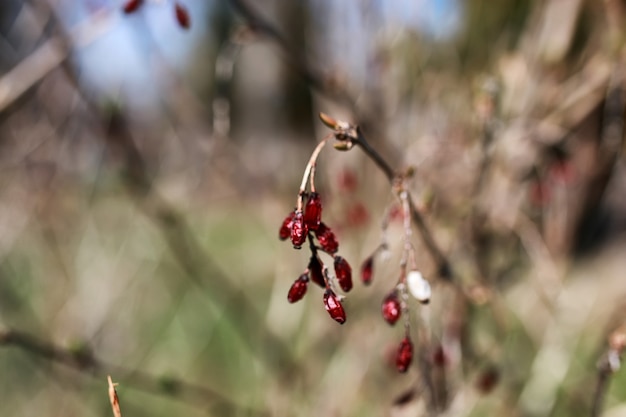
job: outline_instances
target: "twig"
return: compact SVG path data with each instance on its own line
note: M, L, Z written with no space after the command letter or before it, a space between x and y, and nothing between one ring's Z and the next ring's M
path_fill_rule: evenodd
M119 383L113 383L110 375L107 375L108 385L108 392L111 405L114 417L122 417L121 411L119 403L119 399L115 388Z
M437 271L439 276L449 281L453 281L453 272L449 261L437 244L431 232L422 215L415 205L412 198L408 199L411 217L417 228L428 251L433 258L437 267ZM353 141L356 145L360 146L365 153L377 166L384 174L392 185L396 178L396 174L389 163L372 147L366 139L360 127L356 127L357 137Z

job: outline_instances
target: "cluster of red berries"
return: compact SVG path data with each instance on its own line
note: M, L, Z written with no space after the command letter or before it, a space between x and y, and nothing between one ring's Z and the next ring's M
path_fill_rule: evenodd
M184 5L177 1L174 1L174 14L179 26L185 29L189 29L191 25L190 15L187 9ZM143 6L146 0L127 0L124 4L122 9L124 13L129 14L136 12L139 8Z
M279 239L284 240L290 239L295 249L300 249L308 239L312 254L307 268L293 283L288 293L288 301L293 304L303 298L306 293L309 281L313 282L325 289L323 300L325 308L331 318L341 324L345 323L346 315L341 302L341 297L336 294L331 285L331 280L328 270L320 258L318 251L322 251L333 257L334 263L335 278L340 288L345 292L349 292L352 288L352 271L348 262L342 257L336 254L339 246L336 237L331 228L321 221L322 209L321 196L316 192L312 192L307 195L303 193L298 198L306 198L306 203L303 210L296 209L287 216L283 222L279 231ZM314 238L318 242L319 246L314 243Z

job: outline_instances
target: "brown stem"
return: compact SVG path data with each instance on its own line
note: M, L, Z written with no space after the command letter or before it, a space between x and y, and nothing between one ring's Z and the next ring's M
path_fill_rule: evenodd
M431 254L437 266L437 271L440 277L450 281L453 281L453 272L449 261L437 244L429 228L420 212L417 209L412 199L408 199L411 217L417 228L429 253ZM352 140L356 145L360 146L365 153L379 168L385 175L390 183L395 182L396 174L389 163L369 144L359 127L357 127L357 138Z

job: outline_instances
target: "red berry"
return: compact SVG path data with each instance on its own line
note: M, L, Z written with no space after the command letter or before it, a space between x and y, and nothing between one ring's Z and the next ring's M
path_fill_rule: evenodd
M289 214L284 220L279 231L279 239L281 240L285 240L291 236L291 229L293 221L295 215L295 211Z
M302 245L306 241L307 231L306 226L303 221L303 215L302 211L295 211L293 221L292 219L291 234L291 238L294 248L300 249Z
M331 290L327 290L324 294L323 300L326 311L329 313L330 317L336 321L340 324L344 324L346 320L346 315L344 310L339 300L335 294Z
M334 234L331 229L322 222L319 224L318 229L314 232L323 250L329 254L333 254L337 252L338 248L338 243Z
M372 279L373 265L373 256L369 256L363 263L361 267L361 279L364 284L367 285L371 284Z
M339 284L343 291L348 292L352 289L353 283L352 284L351 268L349 264L343 257L339 256L335 256L334 261L334 267L337 280Z
M313 231L317 230L321 222L322 208L321 199L318 193L312 192L309 196L309 198L305 207L304 217L304 221L308 228Z
M313 255L310 259L309 265L308 266L310 273L311 280L315 283L325 289L326 285L323 273L323 266L321 262L317 256Z
M498 383L500 378L500 374L497 368L493 366L491 366L484 370L483 370L476 381L476 387L481 394L485 395L491 392L495 388Z
M434 365L438 367L443 367L447 365L448 361L448 357L442 345L441 344L437 344L434 351L432 355L432 360Z
M396 292L394 291L388 295L383 301L381 308L383 317L390 325L394 325L401 316L401 305Z
M354 172L346 167L340 174L338 178L338 182L340 190L348 192L354 192L358 185L358 180Z
M359 227L365 225L369 220L369 212L362 203L358 202L348 208L346 215L346 223L350 226L355 227Z
M176 2L175 5L175 15L178 23L181 27L185 29L189 29L191 24L190 17L190 16L185 6L178 2Z
M399 372L403 373L407 371L412 361L413 357L413 345L409 337L405 336L400 345L397 352L396 357L396 366Z
M288 300L290 303L294 303L298 301L303 298L306 293L307 289L307 285L309 280L307 274L302 274L295 280L290 289L288 293Z
M139 7L143 5L144 1L142 0L127 0L123 7L123 12L127 14L129 14L135 12Z

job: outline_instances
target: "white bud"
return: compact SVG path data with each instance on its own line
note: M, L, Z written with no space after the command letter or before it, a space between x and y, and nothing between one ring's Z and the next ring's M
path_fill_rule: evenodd
M424 304L428 304L430 300L431 294L431 288L429 283L422 275L419 271L413 270L408 273L407 278L407 283L408 289L412 296L416 298L420 302Z

